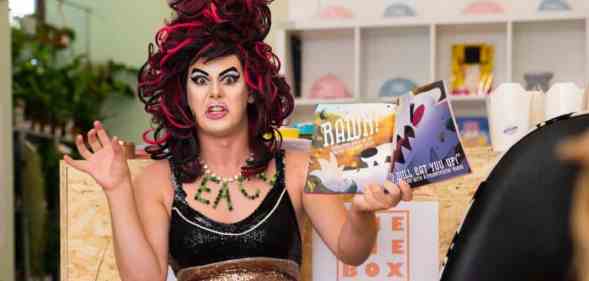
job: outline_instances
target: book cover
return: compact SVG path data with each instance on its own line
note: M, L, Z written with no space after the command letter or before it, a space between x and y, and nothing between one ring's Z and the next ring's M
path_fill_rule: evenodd
M487 146L491 145L490 136L490 131L489 127L488 118L484 117L456 117L456 121L458 125L459 130L462 142L465 147L474 147Z
M471 169L465 154L457 128L456 121L449 102L445 83L441 80L419 88L410 93L400 97L398 111L396 115L394 145L390 174L387 179L397 184L401 179L406 182L412 187L416 187L470 173Z
M318 105L315 111L314 122L316 126L311 145L309 169L305 191L316 193L352 193L361 192L363 187L371 183L383 183L389 173L392 150L392 144L395 122L395 105L380 103L366 104L326 104Z
M401 180L406 181L412 188L470 173L471 169L465 155L452 110L448 101L446 87L442 80L419 88L412 92L399 97L396 103L352 104L326 104L318 105L315 112L315 121L316 128L312 138L309 169L305 192L320 193L359 193L369 184L382 184L387 180L397 183Z

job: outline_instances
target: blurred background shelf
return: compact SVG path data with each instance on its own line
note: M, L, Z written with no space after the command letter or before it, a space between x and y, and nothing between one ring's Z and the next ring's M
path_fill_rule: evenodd
M450 96L450 100L452 101L461 102L486 102L487 98L487 96Z
M419 85L438 80L446 80L449 88L451 79L451 49L454 44L489 44L493 46L495 54L493 63L494 87L505 82L516 82L525 85L524 74L532 72L553 72L552 82L572 81L584 89L589 81L589 35L589 10L584 8L582 1L569 1L573 9L566 11L540 12L528 7L537 7L539 1L527 0L511 3L510 11L503 14L479 15L461 15L458 1L417 8L422 10L414 17L376 18L360 7L349 7L356 14L354 19L318 19L315 1L305 0L290 5L290 19L277 32L276 50L284 65L283 72L296 90L297 106L310 107L324 100L309 100L310 89L323 75L332 74L342 81L352 98L331 100L327 102L360 102L387 101L379 96L379 89L387 79L402 78L412 81ZM455 113L459 116L486 116L485 96L451 96ZM309 121L311 116L307 107L295 111L292 121ZM370 9L379 9L380 2L375 4Z
M297 98L299 99L295 99L295 104L298 106L315 106L319 104L340 103L352 103L357 101L357 100L353 98L335 99L319 99L301 98Z
M500 15L488 15L472 16L450 17L431 19L425 19L422 17L381 18L382 19L340 19L326 20L314 18L310 19L290 21L282 24L283 28L290 31L303 31L318 30L341 29L347 28L352 29L357 27L362 28L417 26L422 26L426 27L433 24L472 24L476 23L481 24L497 23L520 22L550 21L569 20L574 19L581 20L585 19L587 15L582 12L556 12L545 14L517 15L512 16Z

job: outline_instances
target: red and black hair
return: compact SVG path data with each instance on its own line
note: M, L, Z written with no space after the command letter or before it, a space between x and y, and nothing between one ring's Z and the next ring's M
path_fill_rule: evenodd
M189 66L200 58L210 60L229 55L237 55L243 65L244 77L250 95L253 95L255 102L247 107L250 148L254 153L254 160L241 170L243 175L250 176L266 169L270 161L281 146L281 139L278 128L293 111L294 101L288 84L283 76L279 75L280 61L272 51L271 47L263 42L270 29L271 23L271 15L268 5L272 0L168 0L168 4L176 11L176 17L157 32L154 44L149 44L149 58L142 68L138 78L139 99L145 104L145 111L152 115L152 128L144 133L143 140L150 145L146 148L152 159L166 159L172 157L176 165L179 178L181 182L194 182L203 172L197 159L200 149L196 134L195 118L187 102L186 83Z

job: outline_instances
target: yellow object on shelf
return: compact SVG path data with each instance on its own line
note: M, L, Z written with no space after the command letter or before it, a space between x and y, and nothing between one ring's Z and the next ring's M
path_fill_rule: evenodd
M294 139L299 138L299 129L295 128L285 127L281 127L279 130L282 135L283 138L286 139Z
M488 95L491 91L494 78L493 72L495 55L494 46L487 44L456 44L452 46L452 67L451 90L451 94L456 95Z

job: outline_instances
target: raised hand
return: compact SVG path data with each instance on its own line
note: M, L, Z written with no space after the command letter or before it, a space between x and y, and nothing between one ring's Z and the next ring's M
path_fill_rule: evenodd
M128 165L121 145L116 137L111 139L108 134L99 121L94 121L94 128L88 132L88 142L90 149L87 148L82 135L76 136L75 144L78 150L84 160L74 160L68 155L64 156L65 162L75 168L92 176L101 187L107 192L114 190L118 186L126 182L130 182L130 174Z
M405 201L412 201L412 189L407 183L401 182L398 186L389 181L385 181L384 188L378 185L369 185L364 189L363 193L357 194L354 197L352 201L352 209L359 211L375 211L386 210L395 206L402 200Z

